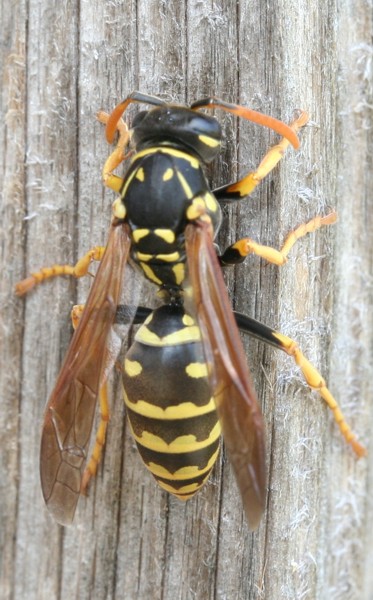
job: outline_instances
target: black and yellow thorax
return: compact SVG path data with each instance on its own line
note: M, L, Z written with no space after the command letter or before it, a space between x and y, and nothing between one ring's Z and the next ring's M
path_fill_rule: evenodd
M121 199L125 208L126 220L130 225L132 237L132 259L142 270L148 279L158 285L181 286L185 275L185 248L184 233L188 220L188 209L196 202L202 203L210 217L215 233L219 227L221 219L220 207L210 189L199 159L186 151L169 146L160 145L143 149L135 155L126 177L121 193Z

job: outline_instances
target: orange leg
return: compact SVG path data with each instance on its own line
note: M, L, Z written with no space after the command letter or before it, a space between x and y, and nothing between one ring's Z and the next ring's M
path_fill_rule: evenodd
M314 366L307 360L299 348L297 343L292 339L256 320L239 313L235 313L236 320L240 331L250 335L285 352L292 357L301 370L304 377L308 385L317 391L331 410L338 426L347 443L349 443L358 457L366 455L366 450L363 445L359 442L347 423L343 414L337 402L327 387L324 379Z
M100 261L105 250L104 247L97 246L88 251L75 265L55 265L43 268L16 284L15 288L16 294L20 296L26 294L36 285L50 278L63 275L67 275L79 278L87 274L89 266L92 261ZM113 175L112 172L128 155L125 154L125 149L128 145L129 139L129 135L127 125L120 119L117 124L117 128L119 132L119 140L116 148L106 161L103 171L103 178L106 185L112 189L118 192L122 185L123 181L120 177ZM110 115L101 111L96 117L102 122L106 123Z
M101 460L103 448L105 443L107 426L110 418L109 411L109 407L107 389L107 383L105 382L101 388L99 394L100 414L101 420L96 435L95 443L89 460L83 474L81 485L81 493L86 494L90 479L96 475L99 462ZM84 305L75 305L71 312L71 318L74 329L76 329L83 313L84 309Z
M301 369L306 381L311 388L316 389L332 411L336 422L347 443L349 443L358 457L366 455L366 449L357 439L347 422L337 402L327 387L324 379L317 370L305 357L294 340L269 328L261 323L250 319L245 319L245 322L240 325L240 329L266 342L273 344L290 355ZM301 225L289 234L280 250L260 245L248 238L240 240L227 249L220 258L222 265L227 265L241 262L248 254L253 253L273 264L280 266L286 263L288 254L297 240L308 233L313 232L323 226L335 223L337 219L337 213L333 212L324 217L316 217L308 222Z
M269 149L269 150L255 171L248 174L237 182L226 185L213 191L214 195L220 200L228 199L235 199L239 200L252 193L257 186L274 168L283 157L291 142L284 136L278 144ZM289 125L290 129L296 133L308 122L308 114L302 111L299 116Z
M20 296L25 294L38 284L41 283L47 279L63 275L67 275L79 278L85 276L88 272L88 268L92 261L100 261L105 251L105 247L97 246L88 251L74 266L70 265L54 265L50 267L46 267L37 272L32 273L29 277L17 283L15 287L16 294Z
M132 152L126 153L130 139L128 128L125 122L120 118L116 125L116 127L119 133L119 138L115 149L106 160L102 173L103 180L105 185L119 194L123 184L123 179L113 174L113 172ZM97 113L97 118L100 122L105 124L108 122L110 115L102 110Z
M278 250L268 246L264 246L257 243L253 240L249 238L244 238L238 241L228 248L220 258L221 264L233 264L241 262L247 256L252 253L260 257L277 266L281 266L287 262L287 256L297 240L307 234L315 231L323 226L329 225L335 223L337 219L336 211L331 213L323 217L318 216L306 223L302 224L288 235L281 249Z
M332 411L336 422L347 443L349 443L358 457L366 456L367 452L364 446L359 443L355 435L347 423L343 414L337 402L327 387L324 379L314 366L306 359L295 341L288 337L278 332L273 332L273 336L278 342L280 347L288 354L292 357L300 368L308 385L319 393Z
M100 423L96 435L95 443L89 460L83 474L81 485L81 493L86 494L90 479L96 475L98 465L101 461L103 448L105 444L107 426L110 418L109 411L109 407L107 389L107 383L105 383L101 388L99 395L100 413Z

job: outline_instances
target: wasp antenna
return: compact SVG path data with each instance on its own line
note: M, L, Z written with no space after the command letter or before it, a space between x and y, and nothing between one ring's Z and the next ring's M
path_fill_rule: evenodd
M308 113L302 112L296 122L298 128L294 128L275 118L248 108L238 107L237 111L232 110L233 114L235 114L253 122L271 129L283 137L286 138L295 149L299 148L300 142L296 132L299 129L308 121Z
M302 111L295 122L297 126L290 126L281 121L270 116L240 105L230 104L215 98L207 98L194 102L191 106L192 110L197 110L201 108L220 108L225 111L250 121L271 129L288 140L295 149L299 148L300 142L296 132L307 123L308 119L307 113Z
M155 96L148 95L137 91L136 91L128 95L126 99L116 106L110 115L106 127L106 138L109 143L113 143L115 131L119 120L129 104L134 103L140 103L149 104L153 106L162 106L166 104L164 101Z

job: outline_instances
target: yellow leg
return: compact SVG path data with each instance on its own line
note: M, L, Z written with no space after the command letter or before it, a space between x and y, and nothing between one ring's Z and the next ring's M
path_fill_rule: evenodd
M74 305L71 311L71 319L74 331L76 329L83 313L85 305L84 304L80 304L78 305Z
M107 426L110 417L109 414L109 408L107 390L107 384L105 383L102 387L99 394L100 410L100 414L101 420L97 431L96 438L92 453L87 465L83 474L81 485L81 493L86 494L88 485L91 478L95 476L97 471L97 468L102 456L102 451L105 443Z
M274 168L283 157L290 143L288 139L282 138L280 142L269 150L255 171L248 174L243 178L235 183L224 186L218 190L214 190L214 194L219 198L225 198L229 199L230 197L239 199L251 194L256 187ZM306 112L301 112L297 119L292 122L289 127L296 133L308 122L308 116Z
M278 340L281 346L289 355L293 357L298 366L300 367L308 385L319 393L332 411L336 422L347 443L349 443L358 457L366 456L367 452L364 446L359 443L355 435L347 423L343 414L337 402L326 386L326 382L314 366L306 359L295 341L282 334L277 332L273 332L273 337Z
M301 225L288 235L281 249L277 250L271 247L261 245L257 243L249 238L245 238L236 242L230 248L236 251L241 260L251 253L253 253L273 264L280 266L287 262L287 257L291 249L297 240L308 233L313 232L322 227L336 222L337 216L336 212L332 212L324 217L317 216L308 222ZM224 254L222 257L223 262L229 262L224 260Z
M55 265L50 267L42 268L40 271L32 273L29 277L17 283L15 287L16 294L20 296L25 294L31 290L36 285L41 283L47 279L63 275L67 275L79 278L87 274L89 266L92 261L100 261L105 251L105 247L97 246L88 251L74 266L70 265Z
M102 173L103 180L105 185L116 192L119 193L123 184L123 179L113 174L113 172L131 153L126 153L130 138L128 128L125 122L121 118L116 125L119 133L119 138L115 149L106 160ZM103 111L97 112L97 119L106 125L110 115Z
M101 420L97 432L94 446L89 460L83 474L81 485L81 493L85 494L91 477L96 475L98 465L101 459L103 447L104 447L107 427L109 419L109 407L107 391L107 384L105 383L102 387L99 394L100 412ZM74 330L76 329L83 313L84 309L84 305L80 304L74 306L71 312L71 317Z

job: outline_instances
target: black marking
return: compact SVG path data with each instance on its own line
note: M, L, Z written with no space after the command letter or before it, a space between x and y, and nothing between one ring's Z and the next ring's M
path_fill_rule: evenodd
M170 406L176 406L189 401L199 407L207 405L211 398L211 391L207 378L190 378L185 371L185 367L189 362L203 362L202 349L200 344L193 343L180 345L162 347L148 346L135 342L127 354L128 360L140 362L143 371L137 376L131 378L123 371L123 383L129 400L133 403L144 400L164 409ZM202 354L196 356L196 345Z
M161 482L172 487L176 491L187 486L191 485L196 484L197 489L201 487L212 469L212 466L211 469L207 471L200 475L196 476L192 478L189 477L184 479L170 479L163 477L156 477L157 481ZM190 492L184 494L189 495L192 493Z
M168 305L162 306L153 312L153 315L151 320L147 327L152 333L154 333L161 338L185 328L183 320L186 314L184 308L181 306L174 306L171 311Z
M144 431L161 438L165 443L170 444L180 436L193 435L198 443L208 439L217 423L218 419L215 409L209 413L195 417L180 419L164 420L145 417L127 408L127 413L133 430L136 436L141 438Z
M195 451L186 453L174 454L156 452L141 446L137 443L138 448L143 460L148 466L152 463L156 465L160 465L173 475L180 469L187 467L196 467L201 470L206 469L211 458L217 451L221 441L218 439L210 445L205 448Z

